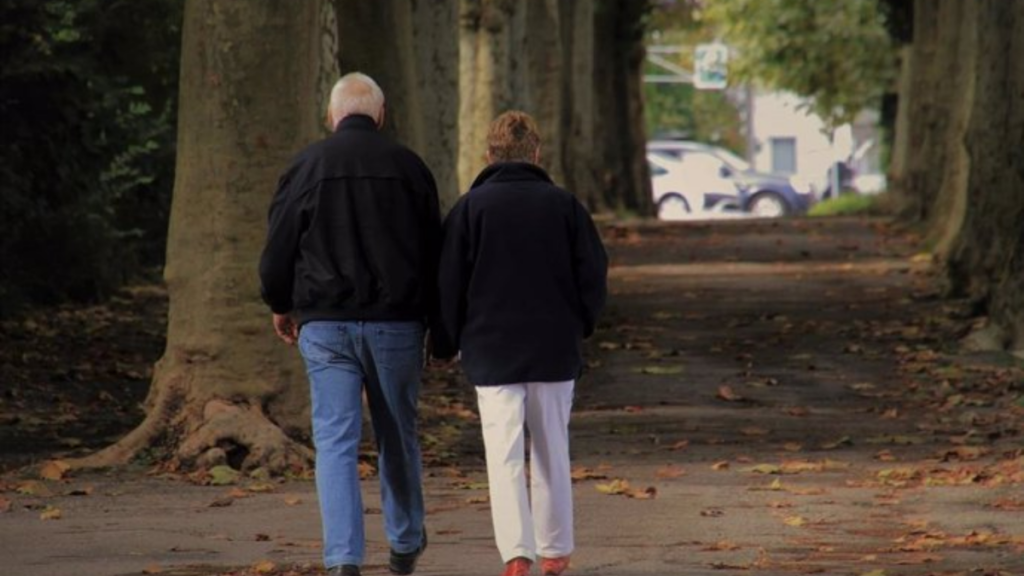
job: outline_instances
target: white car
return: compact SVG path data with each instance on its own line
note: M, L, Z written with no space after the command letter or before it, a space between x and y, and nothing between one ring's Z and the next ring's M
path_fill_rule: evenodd
M731 212L739 212L741 207L739 193L732 181L717 166L722 163L701 155L689 155L682 159L676 159L666 155L648 151L647 158L652 180L653 199L657 208L658 218L662 220L681 220Z
M754 171L748 163L731 152L721 147L690 141L665 140L648 142L647 157L652 175L652 185L660 219L674 219L684 208L687 215L725 214L739 211L753 217L776 217L806 212L813 198L810 185L799 178L773 175Z

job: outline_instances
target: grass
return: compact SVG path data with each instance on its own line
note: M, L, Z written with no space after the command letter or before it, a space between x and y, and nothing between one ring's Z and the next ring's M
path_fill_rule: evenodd
M836 198L826 200L816 204L809 209L808 216L815 217L862 215L878 215L887 213L887 196L883 194L875 195L844 194Z

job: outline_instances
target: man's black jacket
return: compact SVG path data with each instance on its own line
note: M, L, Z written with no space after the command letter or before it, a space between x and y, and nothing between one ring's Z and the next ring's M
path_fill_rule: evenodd
M498 163L486 168L477 178L470 191L457 202L445 220L439 273L440 327L435 327L434 356L447 357L461 349L463 370L473 385L563 381L578 378L582 368L582 339L591 334L606 297L607 256L590 215L574 196L555 185L541 168L527 163Z
M440 216L436 186L430 171L416 154L380 133L370 116L355 115L344 118L333 135L304 149L282 177L270 209L268 237L259 266L263 298L275 313L292 313L299 323L315 320L425 320L435 297L436 269L440 236Z

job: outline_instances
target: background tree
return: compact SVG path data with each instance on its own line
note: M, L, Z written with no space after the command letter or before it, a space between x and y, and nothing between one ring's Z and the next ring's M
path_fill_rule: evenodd
M863 109L878 106L882 94L895 75L893 48L878 0L789 0L785 2L765 2L761 0L710 0L706 5L706 17L719 27L724 39L732 48L730 71L739 77L758 80L768 88L789 91L808 98L813 111L834 125L850 122Z
M976 313L989 320L967 340L969 347L991 350L1009 349L1024 357L1024 154L1024 61L1018 55L1024 53L1024 3L971 0L954 3L937 3L920 0L913 3L913 33L908 60L910 68L905 96L912 105L905 107L907 134L893 156L906 159L892 181L906 221L923 224L936 246L938 259L945 266L948 294L970 298Z
M173 171L178 58L182 0L156 0L144 4L96 0L60 1L1 0L0 7L0 120L5 136L0 147L0 225L5 231L0 243L0 316L13 313L24 304L50 304L68 299L95 301L103 298L142 269L162 264Z
M439 189L442 207L447 209L458 197L461 189L457 176L459 103L458 56L458 5L454 2L410 2L406 0L382 0L371 2L355 0L335 0L336 12L342 15L338 20L338 59L341 73L359 70L370 75L381 85L386 97L386 131L421 155L433 173ZM387 49L382 49L381 38L388 38Z
M144 422L120 442L75 464L82 466L125 463L145 449L173 465L212 465L226 462L237 468L265 467L274 472L307 465L311 451L303 444L308 426L308 400L301 366L294 350L280 344L270 330L268 311L260 301L255 266L265 237L267 209L278 177L296 151L322 135L326 91L337 76L335 36L337 31L331 2L274 0L246 3L223 0L189 0L185 6L177 167L165 275L170 301L167 348L155 371Z
M728 90L699 90L686 83L652 83L644 82L644 111L647 134L653 139L660 136L681 137L721 145L744 156L746 143L738 109L730 95L744 88L733 83ZM694 51L697 45L715 41L717 32L701 15L702 4L696 0L675 0L656 4L648 19L646 37L647 44L680 48L679 54L663 54L664 58L686 70L694 71ZM644 73L655 75L666 73L662 69L647 62Z

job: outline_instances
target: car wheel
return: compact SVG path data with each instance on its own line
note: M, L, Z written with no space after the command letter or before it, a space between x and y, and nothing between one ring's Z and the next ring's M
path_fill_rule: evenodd
M776 193L770 192L760 192L753 197L748 206L748 211L758 217L770 218L783 216L788 213L789 208L784 198Z
M679 195L675 194L668 194L660 199L657 206L657 211L658 219L668 221L685 219L690 213L690 207L686 199Z

